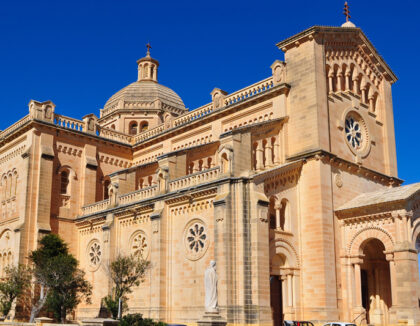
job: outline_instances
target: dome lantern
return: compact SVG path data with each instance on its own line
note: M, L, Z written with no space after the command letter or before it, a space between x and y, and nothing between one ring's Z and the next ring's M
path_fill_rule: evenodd
M145 81L152 81L157 82L157 75L159 64L159 62L151 57L150 55L150 51L151 47L149 43L146 45L147 49L146 57L141 58L137 61L138 67L138 82Z

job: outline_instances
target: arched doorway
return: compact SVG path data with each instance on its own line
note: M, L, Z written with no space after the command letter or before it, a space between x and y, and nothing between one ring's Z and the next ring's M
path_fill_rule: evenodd
M391 282L389 264L384 253L385 247L383 243L377 239L368 239L361 247L363 261L360 267L361 269L361 283L362 305L366 312L367 324L389 324L389 309L392 305L391 288Z
M273 325L283 325L283 320L296 320L297 316L297 308L300 302L299 295L299 286L300 282L298 258L293 246L286 239L276 239L271 241L270 246L270 298L272 313Z
M283 291L281 273L281 268L285 266L286 257L281 254L276 254L271 260L271 265L272 275L270 275L270 301L272 312L273 326L282 326L284 318L283 307Z

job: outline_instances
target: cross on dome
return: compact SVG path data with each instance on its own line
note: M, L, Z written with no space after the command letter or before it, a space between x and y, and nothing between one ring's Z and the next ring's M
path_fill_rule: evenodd
M346 18L346 22L350 21L349 20L350 17L351 19L349 8L347 1L346 1L344 5L344 9L343 14L344 14Z
M346 18L346 22L345 23L340 26L342 27L347 27L352 28L356 27L349 19L351 18L350 13L348 2L346 1L344 5L344 7L343 14L344 14Z
M150 57L150 49L152 48L149 42L146 44L147 51L146 56L149 57Z

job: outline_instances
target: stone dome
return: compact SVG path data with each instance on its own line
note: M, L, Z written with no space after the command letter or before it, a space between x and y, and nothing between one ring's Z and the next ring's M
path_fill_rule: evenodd
M151 80L141 80L130 84L111 96L104 106L104 110L112 107L118 104L119 101L122 100L127 103L150 103L156 100L160 100L162 103L178 109L185 110L185 105L179 95L169 88Z

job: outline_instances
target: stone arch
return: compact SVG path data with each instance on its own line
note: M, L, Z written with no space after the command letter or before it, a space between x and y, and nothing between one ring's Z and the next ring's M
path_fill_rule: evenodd
M420 237L420 217L413 222L413 226L412 237L413 244L415 244L418 237Z
M285 239L276 239L270 243L269 250L270 254L270 258L271 258L277 255L281 255L285 257L287 262L287 267L292 268L300 268L300 260L297 252L293 245L287 240Z
M359 256L363 250L363 246L371 239L377 239L382 242L385 248L385 251L392 251L394 246L394 241L391 235L385 230L379 227L371 227L360 230L353 237L348 245L347 251L350 256Z
M138 132L138 125L137 121L134 120L129 123L128 133L131 135L136 135Z

